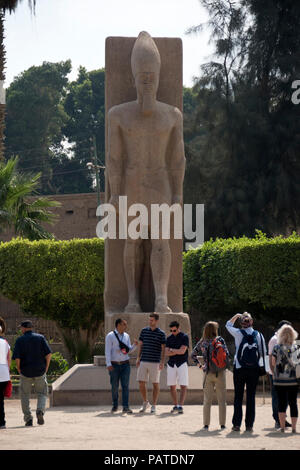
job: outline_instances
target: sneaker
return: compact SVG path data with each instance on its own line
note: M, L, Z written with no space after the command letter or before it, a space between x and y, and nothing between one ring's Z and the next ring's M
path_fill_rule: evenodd
M132 414L133 414L133 411L128 407L124 407L123 409L123 413Z
M292 427L292 426L287 420L285 423L285 427Z
M297 433L296 429L292 429L292 433L296 434Z
M149 404L150 406L149 401L145 401L147 402L143 402L143 404L140 410L139 409L139 413L144 413L149 406Z
M283 433L285 432L285 428L281 428L280 430L282 434Z
M2 425L1 424L0 429L6 429L6 425Z
M37 417L37 421L39 425L43 425L44 423L44 413L41 411L37 411L36 415Z
M280 429L280 423L279 422L275 422L275 429Z
M239 432L240 431L240 427L238 426L233 426L232 428L232 432L233 431Z
M223 430L227 427L225 425L221 425L221 430Z
M118 411L118 406L113 406L111 410L112 414L113 413Z
M150 412L151 414L155 414L156 412L156 407L157 406L153 405L152 404Z
M33 426L33 422L31 418L30 420L28 420L25 424L26 427Z
M181 406L178 407L178 412L179 414L183 414L183 407Z
M249 426L246 427L246 432L248 432L252 433L253 431L253 427Z
M179 407L176 405L171 409L171 413L174 413L179 411Z
M209 426L208 425L204 425L202 429L206 431L210 430L209 429Z

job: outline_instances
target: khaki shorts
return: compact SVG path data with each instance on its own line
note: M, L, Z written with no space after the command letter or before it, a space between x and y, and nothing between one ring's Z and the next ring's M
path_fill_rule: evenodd
M146 382L148 382L149 379L151 383L159 383L160 381L160 372L159 367L160 363L142 362L140 362L140 365L137 370L137 381Z

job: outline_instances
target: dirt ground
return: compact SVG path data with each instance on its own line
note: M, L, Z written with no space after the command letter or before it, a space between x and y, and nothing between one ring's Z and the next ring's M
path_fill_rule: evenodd
M108 406L77 407L61 407L47 408L44 425L38 425L35 418L36 400L31 400L32 411L34 412L34 426L25 428L19 399L5 400L6 424L7 428L0 431L0 450L141 450L168 450L177 448L183 450L263 450L300 450L300 422L298 426L298 434L292 434L290 429L285 433L281 433L275 430L271 410L270 398L268 397L264 405L261 397L257 399L256 418L253 434L246 433L243 425L240 433L231 432L232 406L227 406L227 428L221 431L218 425L218 406L212 406L211 426L208 432L202 430L202 405L193 405L185 406L183 415L170 415L171 406L163 405L158 405L156 415L152 415L148 412L143 415L138 414L138 407L133 407L134 415L122 415L121 410L116 414L112 415Z

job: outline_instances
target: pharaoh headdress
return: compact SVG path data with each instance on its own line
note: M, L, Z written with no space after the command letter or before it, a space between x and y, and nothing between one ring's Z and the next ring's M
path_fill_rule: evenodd
M161 62L160 55L157 46L152 38L149 33L142 31L135 42L134 46L132 50L131 59L131 64L133 76L135 77L137 73L153 71L159 74L160 70Z

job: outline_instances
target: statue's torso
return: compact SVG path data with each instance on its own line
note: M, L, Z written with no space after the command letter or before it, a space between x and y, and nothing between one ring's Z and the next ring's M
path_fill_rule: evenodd
M142 203L148 206L150 204L160 204L164 203L171 204L172 197L168 170L172 156L170 150L172 143L172 133L177 120L176 108L161 102L156 102L155 110L148 116L144 116L141 111L139 104L135 101L120 105L115 108L115 113L118 120L122 140L123 152L122 158L123 164L124 186L124 194L128 196L128 204Z

